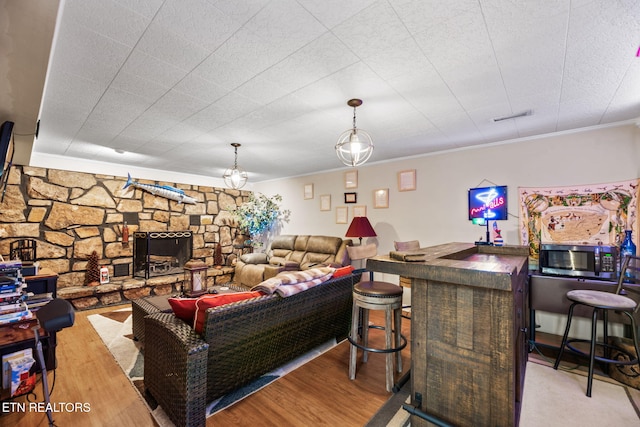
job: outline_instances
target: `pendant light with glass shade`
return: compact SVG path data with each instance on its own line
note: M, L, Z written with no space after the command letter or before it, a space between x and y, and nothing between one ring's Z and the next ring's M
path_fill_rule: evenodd
M353 128L342 133L339 137L335 148L338 158L347 166L355 167L364 164L370 157L374 148L372 140L369 134L365 131L356 127L356 108L363 104L361 99L351 99L346 103L353 108Z
M237 143L231 143L231 146L233 146L235 151L235 157L234 166L226 170L223 176L224 181L227 186L233 189L241 189L246 183L248 179L248 175L246 171L239 167L237 163L237 151L241 144Z

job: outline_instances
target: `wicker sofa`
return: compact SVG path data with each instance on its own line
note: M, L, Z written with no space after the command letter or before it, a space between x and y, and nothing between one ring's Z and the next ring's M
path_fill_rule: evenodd
M176 425L205 426L206 404L250 382L333 338L340 341L346 338L350 328L353 284L360 280L360 272L330 280L298 294L285 298L273 294L208 309L203 334L199 335L188 325L170 313L155 313L145 317L145 330L144 381L146 390L153 396Z
M269 250L265 253L255 253L242 255L237 261L234 276L234 282L243 286L251 287L278 274L283 271L305 270L321 264L330 265L337 267L349 265L350 261L346 248L353 243L350 239L344 240L338 237L314 235L279 235L272 241Z

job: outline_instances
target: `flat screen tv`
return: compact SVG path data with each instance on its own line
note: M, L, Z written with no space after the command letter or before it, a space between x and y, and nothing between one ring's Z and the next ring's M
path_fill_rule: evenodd
M473 188L468 190L468 212L469 220L508 220L507 201L507 186L494 186L492 187Z
M4 163L7 158L7 155L10 143L14 122L9 121L5 121L0 128L0 160Z

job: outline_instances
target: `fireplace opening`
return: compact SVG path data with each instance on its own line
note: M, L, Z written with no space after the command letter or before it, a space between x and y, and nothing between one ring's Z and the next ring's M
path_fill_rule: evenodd
M134 233L133 268L134 266L133 276L148 279L152 277L182 273L184 264L192 258L193 246L192 231L181 231L179 232L138 232Z

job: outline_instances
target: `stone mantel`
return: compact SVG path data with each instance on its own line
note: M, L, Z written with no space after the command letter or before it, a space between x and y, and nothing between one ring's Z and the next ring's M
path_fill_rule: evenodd
M173 274L151 278L146 280L142 278L129 278L112 280L108 283L95 286L72 286L58 289L57 297L70 301L76 310L84 310L113 305L124 304L132 300L153 295L162 295L177 294L181 292L184 278L184 274ZM210 288L216 285L226 284L232 282L234 270L233 266L220 268L209 268L207 272L207 287Z

